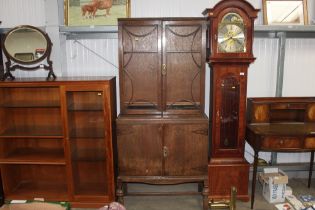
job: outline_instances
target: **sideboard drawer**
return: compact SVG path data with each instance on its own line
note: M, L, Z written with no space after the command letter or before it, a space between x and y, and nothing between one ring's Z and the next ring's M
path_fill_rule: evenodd
M270 107L272 109L304 109L306 108L306 104L304 103L273 103L275 104L271 104Z
M305 139L305 148L308 149L315 149L315 137L309 137Z
M295 137L266 137L262 142L262 147L266 149L290 149L301 148L301 141L299 138Z

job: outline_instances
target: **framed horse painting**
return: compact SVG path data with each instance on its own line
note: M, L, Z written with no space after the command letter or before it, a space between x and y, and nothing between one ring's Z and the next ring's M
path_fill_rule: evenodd
M84 26L105 25L117 25L117 19L130 16L130 0L64 0L65 6L65 24L69 26Z

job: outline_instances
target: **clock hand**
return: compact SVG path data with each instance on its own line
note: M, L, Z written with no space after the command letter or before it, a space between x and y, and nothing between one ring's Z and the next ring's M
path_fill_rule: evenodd
M239 39L235 39L236 42L241 46L243 46L243 42L242 44Z

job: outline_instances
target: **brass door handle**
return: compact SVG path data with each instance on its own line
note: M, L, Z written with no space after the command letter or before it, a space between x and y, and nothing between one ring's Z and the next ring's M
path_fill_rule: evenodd
M163 157L166 158L167 157L169 152L167 147L165 145L163 148Z
M162 64L162 74L164 77L167 73L166 66L166 64Z

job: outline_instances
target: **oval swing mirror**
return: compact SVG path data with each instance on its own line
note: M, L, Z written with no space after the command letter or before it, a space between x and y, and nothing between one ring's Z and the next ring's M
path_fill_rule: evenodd
M14 76L10 73L16 69L27 70L35 70L41 68L49 71L47 79L56 78L55 74L53 72L52 67L52 63L50 60L50 56L52 45L51 41L49 37L46 33L39 29L35 27L27 25L23 25L12 29L5 35L3 42L3 51L7 58L6 67L6 72L3 79L9 78L14 80ZM47 65L41 64L36 66L36 64L45 59L47 59ZM27 65L33 65L30 67Z

